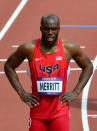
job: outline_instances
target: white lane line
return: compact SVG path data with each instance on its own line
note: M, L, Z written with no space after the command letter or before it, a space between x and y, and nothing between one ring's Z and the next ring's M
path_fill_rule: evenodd
M7 59L0 59L0 62L4 62L8 60Z
M80 68L70 68L70 71L75 71L82 70ZM24 70L20 70L22 71L15 71L18 73L26 73L28 71ZM4 74L3 70L2 72L1 70L0 74ZM96 69L97 69L97 68L96 67Z
M80 68L70 68L70 71L79 71L83 69ZM0 62L6 62L8 60L6 59L0 59ZM24 59L24 62L28 62L27 58L25 61ZM73 63L73 60L71 60L70 63ZM90 61L93 62L93 60ZM97 68L96 67L96 69L97 69Z
M12 15L3 28L0 33L0 41L2 39L5 34L11 26L15 20L16 18L19 14L25 5L28 1L29 0L22 0L19 5L16 9Z
M0 59L0 63L1 62L7 61L7 59ZM70 60L70 63L75 63L75 61L74 60ZM26 62L29 60L24 60ZM92 63L94 60L91 60Z
M19 45L12 45L11 47L15 48L19 47Z
M71 71L79 71L83 69L80 68L71 68ZM97 70L97 67L96 68Z
M81 68L71 68L71 71L76 71L83 70ZM95 71L97 68L97 66L96 68Z
M25 70L21 70L23 71L16 71L16 73L26 73L28 71ZM0 74L5 74L5 72L0 72Z
M85 46L80 46L80 48L85 48Z
M8 60L6 59L0 59L0 62L4 62ZM28 62L27 58L25 61L24 59L24 62Z
M97 55L93 63L93 73L91 77L83 90L82 97L82 103L81 108L82 122L84 131L90 131L88 123L87 109L87 105L88 95L89 89L91 82L93 76L95 72L97 64Z
M88 117L97 118L97 115L88 115Z
M80 68L72 68L69 70L74 71L78 71L83 69Z
M12 45L11 47L15 48L19 47L19 45ZM85 46L80 46L80 48L85 48Z
M70 60L70 63L75 63L75 61L74 60ZM92 63L94 60L91 60Z

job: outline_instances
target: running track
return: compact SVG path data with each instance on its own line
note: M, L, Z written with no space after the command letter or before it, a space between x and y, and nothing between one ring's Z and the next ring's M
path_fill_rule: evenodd
M93 61L97 54L97 48L96 44L97 38L97 18L96 14L97 10L97 0L79 0L81 1L73 0L56 0L58 1L52 0L42 0L40 3L40 0L7 0L9 1L4 0L0 0L0 86L0 130L5 131L27 131L28 129L29 108L25 104L21 102L18 96L12 88L7 79L5 75L3 69L4 63L9 55L15 50L17 46L26 41L28 41L41 36L39 29L40 21L41 16L47 13L54 13L58 15L61 21L61 25L64 27L61 27L60 36L63 38L77 42L83 48L82 50L86 52L95 65L95 71L91 81L85 88L86 90L82 92L76 101L69 105L71 106L70 114L70 131L97 131L97 87L96 89L97 81L96 82L97 75L97 71L96 69L97 61ZM70 65L72 69L69 78L67 85L67 90L72 90L77 82L80 71L75 63L72 60ZM30 80L26 73L17 73L23 86L27 91L31 91L30 86ZM21 71L25 71L28 65L26 61L16 70ZM83 102L84 108L82 105L82 97L84 98ZM83 120L82 115L85 115Z

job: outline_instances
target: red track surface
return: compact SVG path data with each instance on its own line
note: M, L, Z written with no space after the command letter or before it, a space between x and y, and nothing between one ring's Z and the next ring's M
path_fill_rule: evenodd
M95 0L79 0L81 1L73 0L70 1L66 0L56 0L58 1L52 0L42 0L40 3L40 0L28 0L27 4L25 6L17 18L14 22L11 27L4 36L0 42L0 59L6 59L15 49L10 46L17 44L20 44L26 41L28 41L41 36L39 29L41 16L47 13L54 13L58 15L61 21L62 26L63 25L96 25L97 23L97 1ZM18 96L12 88L4 74L0 74L0 126L0 130L3 131L27 131L28 129L29 107L20 101L20 100ZM80 44L79 45L87 47L83 50L87 53L91 60L93 60L97 54L97 48L96 44L97 40L97 28L61 28L60 35L62 38L66 38L66 39L75 41ZM71 104L70 103L71 109L70 114L70 131L83 131L81 115L81 100L82 102L81 95L80 95L76 101ZM21 1L19 0L7 0L9 1L4 0L0 0L0 30L1 30ZM88 101L88 114L93 114L97 115L97 87L96 89L97 81L96 82L97 75L97 71L96 71L93 78L89 92ZM77 82L80 71L71 71L69 79L67 85L67 90L72 90ZM28 74L23 73L22 74L18 74L21 82L24 88L28 91L30 91L30 80L27 75ZM97 116L96 118L88 117L90 131L97 131ZM27 63L25 62L16 70L25 70L27 67ZM2 73L3 69L4 62L0 62L0 73L1 71ZM72 63L70 67L77 67L77 65Z

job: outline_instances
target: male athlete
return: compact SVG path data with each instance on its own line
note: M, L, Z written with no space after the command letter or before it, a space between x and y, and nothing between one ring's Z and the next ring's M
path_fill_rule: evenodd
M62 41L60 37L58 37L60 29L60 21L58 17L56 15L52 14L47 14L42 17L41 20L40 30L42 34L42 37L38 39L27 42L21 45L20 46L8 59L4 66L5 72L11 84L18 94L23 102L25 102L30 108L30 124L29 131L69 131L69 103L76 99L79 94L85 86L89 79L93 71L93 67L91 62L87 55L84 53L76 43L65 40ZM25 58L27 58L29 63L31 77L32 85L32 93L29 93L24 90L15 71L16 68L23 62ZM68 67L71 59L72 57L82 70L78 81L74 89L70 92L66 92L66 87L67 73Z

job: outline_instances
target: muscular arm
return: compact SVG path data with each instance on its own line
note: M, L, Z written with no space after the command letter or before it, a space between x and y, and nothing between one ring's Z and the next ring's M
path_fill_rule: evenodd
M77 44L73 43L71 43L70 46L68 44L68 49L67 49L69 53L68 53L70 57L67 58L67 62L68 60L69 62L70 58L73 58L78 65L82 70L82 71L81 73L78 81L75 88L74 88L72 92L67 92L61 96L61 102L66 102L67 104L74 100L80 93L85 86L89 79L92 74L93 70L93 66L89 58L80 48Z
M15 90L18 92L16 93L19 93L23 91L23 88L22 88L17 75L15 69L15 68L19 66L25 58L25 57L20 56L22 55L21 49L19 48L18 47L17 51L14 52L8 59L4 66L4 70L7 77L10 82Z
M85 86L93 72L93 66L90 60L87 55L83 52L81 50L79 47L75 47L78 48L75 50L77 50L75 54L74 53L73 58L82 70L81 74L80 75L79 80L76 86L73 91L74 93L78 95L82 90Z
M4 70L6 75L12 86L16 91L22 100L23 101L29 105L31 108L31 103L30 105L31 101L34 105L35 104L38 102L35 100L33 100L32 95L31 93L29 93L25 92L25 91L22 86L16 73L15 69L22 63L25 58L27 58L30 62L30 50L31 50L33 54L33 50L29 49L29 46L26 44L24 44L20 46L8 59L4 66ZM35 98L37 97L34 97L34 94L33 97Z

